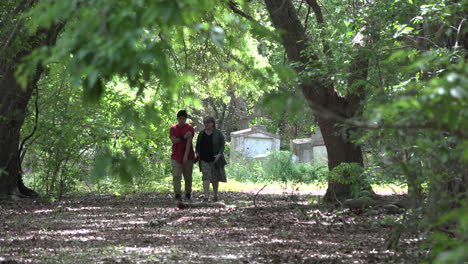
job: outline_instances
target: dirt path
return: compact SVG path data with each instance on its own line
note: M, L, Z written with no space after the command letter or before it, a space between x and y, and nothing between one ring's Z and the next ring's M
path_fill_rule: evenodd
M0 263L415 263L416 239L406 236L401 238L399 252L386 250L385 241L389 234L393 221L398 215L378 214L367 216L344 210L338 211L318 205L309 205L316 197L304 195L298 196L267 194L243 193L223 193L222 201L217 203L202 203L196 198L188 204L189 208L181 210L173 207L174 203L169 194L138 194L130 196L93 195L82 196L53 203L40 203L28 200L17 202L0 201Z

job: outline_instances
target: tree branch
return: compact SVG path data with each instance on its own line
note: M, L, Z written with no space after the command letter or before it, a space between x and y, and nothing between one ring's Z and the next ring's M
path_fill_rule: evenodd
M419 130L426 129L435 130L443 132L448 132L452 133L457 136L464 139L468 138L468 134L464 133L459 130L451 130L450 128L433 123L417 124L403 124L399 125L391 124L373 124L349 118L348 118L320 105L309 102L309 106L313 111L316 116L326 119L335 121L342 124L347 125L358 128L369 129L396 129L415 130Z
M347 86L350 91L346 97L354 111L359 107L360 102L366 97L366 93L365 88L367 81L369 66L369 59L366 53L366 48L368 41L366 41L366 37L363 33L366 28L364 25L358 32L355 36L353 40L353 46L357 49L357 53L353 55L350 65L350 75L347 81Z
M247 70L253 72L253 71L257 71L257 77L259 77L266 83L267 83L271 85L277 85L276 83L269 78L267 78L264 74L257 70L250 67L247 63L243 62L240 58L236 57L232 52L225 48L223 50L228 57L236 62Z
M247 14L238 8L238 4L233 1L229 1L228 4L229 8L235 13L253 22L257 22L258 23L253 17Z
M319 25L321 30L320 35L323 47L323 51L327 56L331 56L332 55L330 46L324 38L323 39L322 33L324 26L324 21L322 12L321 8L316 0L307 0L307 2L314 12L316 19L316 20Z
M309 38L303 25L299 19L296 9L290 0L265 0L265 2L273 24L277 31L284 32L281 36L282 43L285 49L289 61L295 63L297 72L299 73L304 71L307 66L311 69L316 69L321 67L321 63L316 52L308 50L309 44ZM302 91L307 100L326 105L339 99L333 95L336 95L334 88L329 82L323 80L331 80L326 76L318 76L315 78L304 78L301 84Z
M456 33L456 38L455 47L457 47L460 40L460 34L463 23L466 21L466 18L463 18L459 24L458 28L456 28L457 34Z
M20 159L19 160L20 164L22 163L25 152L23 153L24 146L27 140L28 140L34 135L36 131L38 126L39 112L38 99L39 101L39 91L37 86L35 83L34 87L36 91L35 108L35 115L34 126L32 131L28 136L24 138L20 145L19 150Z

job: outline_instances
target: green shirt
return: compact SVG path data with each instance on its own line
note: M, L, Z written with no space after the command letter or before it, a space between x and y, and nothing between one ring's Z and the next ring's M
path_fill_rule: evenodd
M216 162L216 166L224 167L227 163L224 157L225 140L224 136L221 131L215 128L213 130L212 139L212 143L213 153L214 155L221 154L221 155L220 159ZM200 152L202 137L207 134L205 134L205 130L201 130L198 135L196 144L195 151L197 155L201 153Z

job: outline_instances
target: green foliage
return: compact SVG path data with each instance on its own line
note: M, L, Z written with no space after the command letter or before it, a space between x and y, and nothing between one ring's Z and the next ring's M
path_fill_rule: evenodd
M371 198L371 194L368 188L371 182L369 178L364 173L364 168L360 164L356 163L341 163L330 171L328 175L330 181L334 181L338 182L342 184L346 184L351 186L351 190L353 198Z
M227 161L231 160L230 159L231 149L231 142L225 142L224 156Z
M289 89L283 87L278 90L267 93L263 98L261 102L262 110L269 118L263 118L261 123L267 126L268 131L274 133L281 135L281 149L287 150L290 148L289 143L292 139L309 137L315 127L315 121L310 118L314 115L308 106L304 96L297 91L292 91L290 87Z
M200 91L215 98L220 98L224 90L234 83L240 87L236 93L241 93L248 88L262 88L250 90L256 93L272 84L276 72L283 72L283 69L272 70L264 57L256 55L257 41L250 37L250 30L257 36L265 36L267 30L257 23L251 24L243 23L229 10L225 4L207 0L145 1L128 1L120 0L79 3L75 1L54 1L46 0L40 2L27 14L30 32L36 32L40 28L66 22L66 28L55 46L43 48L32 53L29 57L30 64L24 64L19 71L20 80L24 83L33 72L36 63L65 62L67 70L71 73L73 87L82 85L85 99L97 101L109 87L107 83L117 77L141 93L148 88L160 90L159 95L169 102L173 101L180 93L187 95ZM251 80L244 78L245 74L252 75ZM197 95L205 99L202 92ZM224 31L229 26L230 32Z
M83 3L75 1L39 1L32 9L13 20L7 20L10 26L18 25L25 38L53 25L65 25L56 44L33 50L17 70L18 81L25 86L35 72L38 64L44 65L43 81L39 85L40 120L35 142L28 150L24 165L35 172L28 180L42 193L59 197L64 193L80 186L80 182L87 181L91 171L95 181L107 180L107 176L114 175L123 183L137 183L151 177L164 178L168 170L165 162L169 152L167 129L172 122L172 114L179 108L193 107L195 111L202 107L201 100L217 100L224 108L240 97L252 108L265 91L272 89L277 81L291 79L292 70L285 66L270 66L268 59L257 51L261 44L265 55L279 46L266 38L278 39L277 35L259 23L244 23L228 9L226 3L203 0L177 1L88 1ZM23 129L23 136L32 130L34 120L31 116ZM267 21L265 10L261 9L254 16L263 22ZM14 9L18 3L10 1L7 9ZM211 112L204 104L203 114ZM252 6L241 4L246 10ZM23 49L22 45L16 45L16 49ZM58 100L42 100L54 97ZM215 105L212 112L218 113ZM220 112L217 118L226 114ZM22 38L14 38L20 43Z
M311 112L296 86L303 80L315 81L334 88L344 96L352 95L359 87L365 90L365 101L359 107L359 121L374 129L361 131L352 138L372 150L374 159L367 168L345 163L325 174L325 168L306 164L293 164L290 153L282 152L273 153L265 160L229 164L227 169L230 176L242 181L265 182L322 182L328 180L351 185L354 197L368 197L363 187L372 183L403 182L408 185L410 198L427 205L427 217L439 227L447 225L451 232L436 232L431 241L431 262L456 262L466 258L466 211L453 208L465 191L447 191L450 183L463 181L468 159L468 90L466 54L466 4L462 1L435 0L357 1L331 0L322 9L325 21L319 24L306 8L299 10L300 1L294 1L311 41L305 55L315 53L319 59L312 65L305 65L303 72L296 74L287 63L277 34L272 32L268 14L261 4L254 1L241 1L241 7L259 22L248 22L229 11L225 1L199 0L163 0L61 1L42 0L24 15L13 13L19 1L1 1L0 7L0 55L3 64L9 64L16 55L30 50L28 39L42 28L61 23L66 24L57 44L34 50L17 69L20 84L26 85L39 63L44 64L44 73L39 84L39 121L37 131L27 144L23 167L27 183L44 194L56 197L87 186L91 172L95 175L95 184L88 189L118 193L134 191L167 191L171 190L168 127L175 121L174 114L179 108L192 107L199 116L215 113L217 118L236 113L235 106L240 102L246 106L238 116L257 112L260 100L264 99L262 122L270 131L288 135L281 142L288 142L291 137L307 137L314 126ZM369 61L368 77L358 82L348 82L355 69L351 63L357 56ZM22 128L23 138L33 130L35 118L31 116ZM359 31L363 34L367 46L358 48L352 41ZM236 120L232 119L225 122L233 127ZM31 114L35 111L33 104L29 104ZM23 25L28 22L29 32Z
M327 181L328 169L327 167L319 164L318 165L306 163L299 163L297 166L298 174L301 175L300 182L307 183L312 183L316 182L320 183L324 183Z
M89 191L95 189L90 182L93 179L96 186L102 185L101 181L109 182L108 176L114 176L119 180L113 187L126 186L132 183L137 190L145 185L147 181L163 179L170 174L168 127L175 122L176 108L166 105L167 113L163 112L162 102L155 96L148 95L133 100L134 94L125 84L114 82L115 89L107 91L103 96L99 105L83 104L79 91L71 87L67 78L62 74L63 65L57 64L49 69L48 78L38 84L41 88L37 102L39 111L37 129L30 141L26 142L26 154L22 167L26 169L25 180L28 185L44 195L59 197L68 192L84 189ZM25 123L22 131L24 136L29 135L35 125L35 119L33 114ZM31 112L35 113L35 105L31 103Z
M359 180L360 177L363 172L363 168L360 164L356 163L342 163L331 170L329 176L332 180L337 181L343 184L350 184Z
M214 8L214 2L205 0L181 1L117 1L92 1L79 4L75 1L40 1L28 15L31 17L30 31L34 32L39 28L66 21L67 27L63 37L58 41L57 45L44 52L34 55L46 63L53 61L69 61L67 68L72 72L72 84L83 84L85 94L99 96L103 88L103 82L109 81L114 76L124 77L130 86L142 90L152 76L156 76L160 85L169 90L177 90L180 85L180 80L171 65L169 57L171 53L170 42L173 40L182 41L183 36L182 31L186 27L195 32L203 29L198 27L206 12ZM213 27L212 36L217 44L222 44L223 32L217 27Z
M245 160L241 162L231 162L227 168L227 174L239 181L246 182L259 182L300 183L325 183L328 172L325 167L304 163L295 164L292 160L292 153L285 151L276 151L271 153L263 160Z
M231 162L226 168L226 174L240 182L265 182L263 175L263 169L261 163L252 159L251 161L235 162Z
M292 161L292 152L280 151L278 152L272 152L266 159L263 165L266 179L277 180L277 181L287 183L285 182L291 181L295 182L300 181L301 177L299 173L298 169Z
M430 244L428 246L430 251L429 256L431 263L454 263L461 263L467 259L468 259L468 255L467 251L468 247L468 210L465 203L459 209L453 210L441 216L435 225L431 226L431 229L436 230L430 236Z
M142 168L138 162L137 156L125 149L123 153L112 154L110 149L106 147L103 147L98 149L95 156L96 161L94 169L91 175L95 178L104 176L109 174L112 175L117 175L122 183L131 183L133 179L133 175L137 175L141 173Z
M363 117L371 125L380 129L363 131L358 140L373 149L381 160L373 164L379 168L381 179L391 178L405 182L408 186L408 196L415 206L424 206L423 200L427 199L425 217L430 224L436 222L447 214L451 215L460 198L466 191L449 188L455 183L467 185L463 177L466 170L466 154L468 91L466 56L466 40L462 40L466 34L466 29L460 29L467 6L457 1L380 1L364 12L364 17L370 24L367 30L371 35L373 48L369 51L373 66L370 72L369 81L368 98L363 107ZM466 237L459 240L450 238L442 232L437 231L431 245L431 261L438 259L439 263L455 263L467 257L457 253L466 249ZM446 225L447 229L458 234L460 226ZM422 211L416 209L413 213L419 215L410 221L420 221ZM451 219L464 221L462 215L457 213L458 217ZM424 226L414 224L415 230Z

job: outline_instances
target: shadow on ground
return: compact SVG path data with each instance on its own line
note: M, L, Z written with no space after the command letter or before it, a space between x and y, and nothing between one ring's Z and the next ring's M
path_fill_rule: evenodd
M398 251L386 250L386 241L394 223L402 216L381 213L367 214L315 204L320 197L307 195L284 195L227 192L223 194L221 201L216 203L202 203L196 192L192 201L186 202L187 208L182 210L175 208L171 194L140 194L121 196L91 194L49 203L28 200L0 202L0 263L415 263L419 257L417 253L418 239L403 234Z

